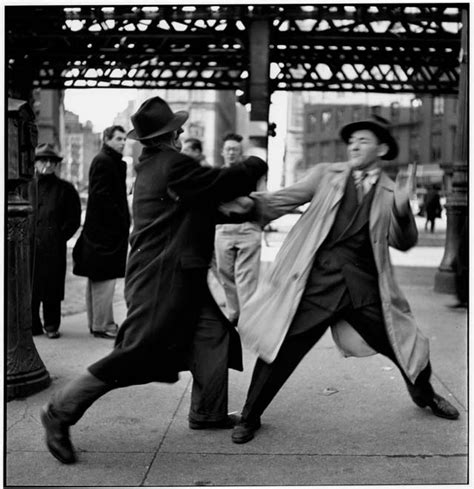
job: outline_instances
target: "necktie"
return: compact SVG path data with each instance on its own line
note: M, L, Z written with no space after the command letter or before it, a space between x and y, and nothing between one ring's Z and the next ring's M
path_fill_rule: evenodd
M361 203L365 195L364 181L368 174L362 171L354 170L353 173L353 177L357 192L358 202Z

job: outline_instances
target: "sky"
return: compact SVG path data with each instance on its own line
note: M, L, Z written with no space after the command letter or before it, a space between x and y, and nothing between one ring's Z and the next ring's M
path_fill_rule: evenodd
M65 90L64 104L66 109L73 112L78 115L81 122L84 123L89 120L93 123L95 132L102 132L106 127L111 125L116 115L127 107L128 101L136 97L137 89L113 89L105 88L103 89L69 89Z
M102 132L106 127L111 125L116 115L127 107L129 100L133 100L137 95L137 89L116 89L112 88L92 89L66 89L64 101L65 109L71 111L79 116L80 122L84 123L89 120L93 123L95 132ZM286 132L286 92L281 92L272 93L272 103L270 107L269 121L277 124L275 138L269 138L269 151L268 158L270 166L270 171L268 177L268 189L276 189L280 186L284 152L284 139Z

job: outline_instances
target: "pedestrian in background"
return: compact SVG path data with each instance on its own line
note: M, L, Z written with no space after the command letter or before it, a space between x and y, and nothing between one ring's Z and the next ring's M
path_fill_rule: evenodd
M74 234L80 226L81 214L81 206L78 193L72 184L58 177L56 173L62 159L51 144L40 144L35 151L35 175L29 186L30 201L32 201L34 225L32 253L32 335L39 335L43 334L43 327L49 339L55 339L60 337L59 329L61 321L61 302L64 298L65 286L67 242ZM43 323L40 316L40 307L42 303Z
M290 231L268 273L262 278L256 292L242 310L238 326L243 342L258 354L240 423L233 429L232 440L236 443L247 443L261 426L261 416L285 382L303 358L331 325L335 340L347 356L363 356L380 353L391 359L400 370L413 402L420 407L429 407L434 415L453 420L459 417L457 409L435 392L430 382L431 372L428 341L418 329L408 304L395 279L390 261L389 246L405 251L416 244L418 232L409 202L414 177L410 174L405 183L400 175L395 183L381 169L384 160L396 159L399 147L389 130L388 121L375 115L370 119L351 123L341 129L341 137L347 145L348 163L318 163L307 177L293 185L273 193L256 193L251 195L262 224L279 217L308 202L309 207Z
M435 220L441 217L442 208L440 202L440 198L439 193L435 186L431 186L428 190L426 196L424 208L426 215L425 230L429 228L431 233L433 233L435 228Z
M127 166L122 156L126 140L126 134L122 126L116 125L104 129L102 149L92 162L89 173L88 199L84 225L73 251L73 274L88 277L86 288L86 304L89 330L95 337L115 339L118 327L114 320L113 301L116 279L124 276L128 249L128 242L130 223L130 214L128 205L126 184Z
M179 136L182 132L181 125L189 118L186 111L173 113L167 103L159 97L153 97L143 103L132 117L133 129L128 136L141 142L144 148L137 164L133 208L134 226L130 241L131 246L125 281L125 296L127 307L127 317L120 327L113 351L89 367L87 372L55 393L40 414L46 433L46 442L51 454L64 463L73 463L76 458L69 434L69 427L77 422L91 404L104 394L116 388L152 382L175 383L179 378L179 371L189 369L193 377L189 423L190 429L230 429L237 421L227 414L228 368L242 369L241 347L238 335L212 298L207 285L207 274L214 244L215 224L219 217L217 209L219 203L248 193L255 187L255 183L267 170L267 164L254 156L239 164L223 169L203 167L195 160L180 152Z
M236 325L238 320L241 307L252 295L257 285L260 266L262 231L261 226L255 222L246 222L237 224L219 224L216 229L215 244L216 272L218 280L224 289L226 313L232 324ZM243 138L240 134L229 133L223 137L222 155L225 169L241 162L243 158L243 147L242 142ZM263 190L265 186L265 175L256 184L254 190Z
M207 162L204 154L203 153L202 143L199 139L195 138L187 138L182 145L181 152L193 158L197 161L203 166L211 166Z

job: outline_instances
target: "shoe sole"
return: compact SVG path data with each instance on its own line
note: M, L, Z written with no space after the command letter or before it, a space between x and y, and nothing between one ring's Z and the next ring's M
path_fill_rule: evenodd
M50 453L59 461L64 464L72 464L76 462L76 456L71 459L65 459L58 454L50 444L46 434L45 439L46 445ZM47 415L45 408L42 408L40 414L40 419L43 426L46 431L47 431L47 423L46 419Z
M455 415L446 415L440 412L435 412L432 410L433 415L434 415L441 418L451 420L455 420L459 419L459 414Z

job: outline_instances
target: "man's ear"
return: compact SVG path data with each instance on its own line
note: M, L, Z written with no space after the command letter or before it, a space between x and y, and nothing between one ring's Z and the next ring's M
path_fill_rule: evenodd
M388 145L386 143L382 143L378 145L377 155L381 158L382 157L388 153L389 149Z

